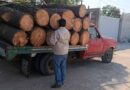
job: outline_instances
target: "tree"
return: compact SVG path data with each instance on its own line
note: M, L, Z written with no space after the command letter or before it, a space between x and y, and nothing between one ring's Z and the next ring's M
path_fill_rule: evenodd
M117 7L109 5L105 6L102 8L102 15L113 17L118 18L120 17L120 9L117 8Z
M78 4L81 0L11 0L14 2L22 4L31 2L32 1L34 2L39 1L44 1L48 3L53 3L66 4Z
M31 2L31 0L12 0L13 2L21 4L25 4Z
M66 4L77 4L82 0L43 0L46 1L48 3L53 3Z

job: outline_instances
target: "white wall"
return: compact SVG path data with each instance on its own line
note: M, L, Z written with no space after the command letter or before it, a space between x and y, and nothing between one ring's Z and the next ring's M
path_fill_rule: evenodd
M100 16L99 25L99 30L103 36L112 38L116 40L118 39L118 36L119 24L120 19L119 18L115 18L104 16Z
M120 33L120 37L119 38L121 42L126 41L126 43L129 39L130 41L130 13L126 14L123 14L121 18L121 22Z

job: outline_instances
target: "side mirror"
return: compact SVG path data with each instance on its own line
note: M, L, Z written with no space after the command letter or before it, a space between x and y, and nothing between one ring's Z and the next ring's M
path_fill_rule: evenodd
M97 33L97 38L101 38L102 37L98 34Z

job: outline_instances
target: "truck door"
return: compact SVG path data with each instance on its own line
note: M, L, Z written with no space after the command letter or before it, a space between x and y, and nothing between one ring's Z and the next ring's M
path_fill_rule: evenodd
M88 50L86 51L86 55L90 57L99 56L102 52L103 47L103 43L102 39L100 35L97 31L95 27L90 27L88 31L89 31L90 35L90 40L88 46Z

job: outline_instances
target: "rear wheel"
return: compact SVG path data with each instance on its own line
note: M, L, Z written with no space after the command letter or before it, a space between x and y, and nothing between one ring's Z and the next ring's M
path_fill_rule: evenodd
M102 62L105 63L111 63L113 56L113 49L111 47L110 49L106 51L102 57Z
M52 75L54 72L53 68L52 55L42 55L44 56L40 55L41 56L37 57L37 63L35 63L36 65L37 70L43 75Z

